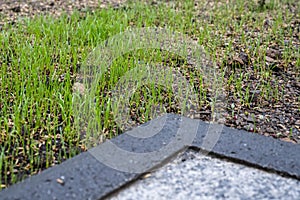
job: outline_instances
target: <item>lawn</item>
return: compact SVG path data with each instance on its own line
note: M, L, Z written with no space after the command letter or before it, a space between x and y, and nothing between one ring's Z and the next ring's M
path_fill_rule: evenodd
M253 132L295 143L300 143L300 52L299 48L300 24L300 4L298 0L267 1L263 6L255 1L244 1L240 0L222 1L186 0L188 1L146 1L126 2L116 7L112 6L80 10L55 16L48 14L18 18L11 20L7 19L4 11L0 8L0 18L4 22L0 29L0 170L0 189L6 187L76 155L87 149L166 112L179 114L208 121L212 120L212 111L214 107L214 93L206 82L205 75L195 68L188 58L159 48L135 49L113 59L111 64L99 79L96 85L96 95L92 97L95 104L95 114L97 132L92 132L94 126L90 126L83 116L75 114L78 110L74 109L74 93L79 87L84 87L84 83L80 83L80 73L86 66L86 61L94 50L116 35L126 31L146 27L161 27L184 35L203 47L212 68L219 73L218 79L224 83L222 88L226 96L224 125ZM126 122L122 124L116 122L115 117L118 112L122 112L115 102L116 85L122 83L122 77L133 78L125 76L139 65L150 64L166 67L181 75L193 86L193 93L198 95L195 103L186 110L180 106L182 99L178 99L169 84L159 84L154 80L137 88L129 97ZM78 95L84 96L85 92L81 91Z

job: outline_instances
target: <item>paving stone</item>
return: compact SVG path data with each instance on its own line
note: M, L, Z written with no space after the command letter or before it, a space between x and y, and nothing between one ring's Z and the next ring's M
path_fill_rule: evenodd
M232 162L226 159L221 159L211 156L204 155L200 152L188 150L174 160L153 173L148 174L147 178L143 178L137 181L125 188L107 198L112 200L123 199L121 200L138 199L148 200L157 199L235 199L280 199L284 200L289 199L293 199L298 200L300 196L300 181L295 179L283 177L277 174L271 173L261 170Z
M234 129L219 125L213 125L199 120L191 119L172 114L168 114L161 117L121 135L73 158L66 161L60 165L48 169L37 175L31 177L0 192L0 199L71 199L99 199L105 197L121 187L135 180L147 172L151 172L156 168L166 163L170 158L178 153L183 151L188 147L210 151L213 154L233 160L248 164L271 171L284 174L297 180L300 179L300 145L285 142L253 133ZM208 129L213 132L221 130L220 134L214 134L207 136ZM209 145L207 138L211 139L213 145Z

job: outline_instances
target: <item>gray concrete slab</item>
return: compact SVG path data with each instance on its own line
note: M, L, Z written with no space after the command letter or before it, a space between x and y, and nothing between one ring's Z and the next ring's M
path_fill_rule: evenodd
M216 130L221 130L221 134L216 138L215 143L211 149L207 142L203 142L207 136L208 130L212 130L210 124L199 120L194 120L176 115L168 114L142 126L134 129L121 135L71 159L66 161L60 165L48 169L37 175L31 177L0 192L0 199L74 199L98 199L103 198L112 193L119 188L135 180L145 173L151 171L166 162L173 156L189 147L192 147L204 150L209 150L214 154L262 168L284 174L295 179L300 179L300 145L285 142L266 137L256 134L224 127L220 129L216 125ZM144 137L136 137L142 135Z
M128 200L141 199L145 200L162 199L172 199L177 200L188 199L197 199L201 200L210 199L251 199L255 200L260 199L269 199L296 200L300 199L300 180L284 177L274 173L269 173L265 171L240 164L234 163L226 159L220 159L213 156L208 156L193 150L189 150L161 168L154 172L145 176L132 184L107 198L113 200Z

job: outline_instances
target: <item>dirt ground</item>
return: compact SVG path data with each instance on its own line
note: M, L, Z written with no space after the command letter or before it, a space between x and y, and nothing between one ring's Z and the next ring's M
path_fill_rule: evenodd
M114 7L118 7L118 6L123 3L127 0L101 0L99 3L99 0L52 0L48 1L42 0L43 1L33 0L5 0L0 2L0 26L6 23L14 23L21 17L32 17L38 14L44 15L45 14L50 14L54 16L58 16L65 12L70 14L75 10L83 11L84 12L98 8L104 8L110 5Z

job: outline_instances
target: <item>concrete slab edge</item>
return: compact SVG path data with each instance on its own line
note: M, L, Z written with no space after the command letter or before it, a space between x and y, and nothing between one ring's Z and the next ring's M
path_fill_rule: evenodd
M50 168L37 175L28 178L21 182L1 191L0 196L1 200L10 199L32 199L101 199L119 188L135 180L143 174L161 165L172 156L188 147L195 148L237 161L243 162L248 164L287 175L300 180L300 145L290 143L263 136L255 133L251 133L222 126L222 131L212 149L208 148L204 141L211 124L198 120L191 119L172 114L169 114L151 121L140 127L136 128L109 141L112 145L108 146L106 142L86 152L80 154L66 161L61 164ZM134 165L141 167L130 171L128 162L122 165L112 166L109 162L118 160L114 159L110 160L107 158L114 158L118 152L112 152L112 146L116 146L126 152L144 155L140 160L135 160ZM137 136L142 131L155 132L152 137L144 138L138 138ZM106 152L107 154L106 160L98 156ZM129 156L120 162L131 161ZM161 129L157 129L158 124L163 125ZM119 169L124 166L127 166L124 171ZM191 134L196 128L196 134ZM151 156L146 156L152 152Z

